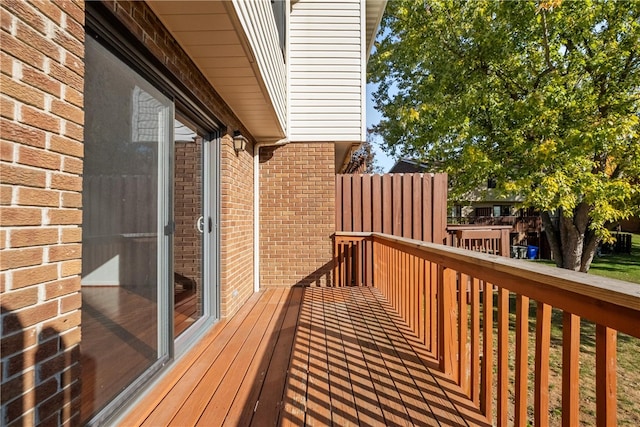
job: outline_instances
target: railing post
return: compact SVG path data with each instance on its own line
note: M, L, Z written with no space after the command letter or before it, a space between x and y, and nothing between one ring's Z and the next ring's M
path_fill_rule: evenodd
M510 257L510 247L509 230L507 229L501 229L500 238L500 251L502 256L505 257Z

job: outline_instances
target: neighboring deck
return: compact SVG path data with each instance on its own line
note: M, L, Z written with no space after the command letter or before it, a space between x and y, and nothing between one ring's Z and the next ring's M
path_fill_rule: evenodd
M341 288L295 288L267 289L253 296L234 317L220 323L194 348L177 363L166 377L130 413L121 425L241 426L258 425L467 425L456 408L468 408L453 385L430 367L435 366L409 331L376 289L359 287ZM474 415L465 411L466 418Z

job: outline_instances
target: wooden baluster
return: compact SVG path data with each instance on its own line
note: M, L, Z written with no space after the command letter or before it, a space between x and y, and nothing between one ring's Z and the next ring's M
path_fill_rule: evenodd
M458 303L458 355L458 370L460 374L460 387L467 396L470 397L469 382L469 351L467 346L468 342L468 317L467 294L469 280L469 276L465 274L459 274L459 280Z
M378 272L379 260L378 258L379 254L377 244L372 238L371 245L371 259L372 267L371 272L372 276L369 285L374 286L380 289L379 285Z
M549 426L549 363L550 341L551 319L551 306L537 301L536 324L536 343L535 366L534 409L534 422L536 426Z
M415 300L414 307L414 321L416 336L420 338L422 333L421 329L421 325L422 299L422 286L421 273L421 260L419 256L414 256L414 296Z
M472 375L471 386L471 398L475 406L479 406L480 363L480 284L478 279L474 277L471 284L471 339L472 343L471 348L471 371Z
M415 273L414 264L414 255L408 254L408 264L409 269L408 276L408 303L407 307L408 311L408 323L415 334L416 330L416 326L414 321L414 317L416 301L414 291L414 284L415 280L414 277Z
M352 286L352 266L353 260L352 251L353 245L352 241L348 241L346 245L345 256L345 286Z
M617 331L597 323L596 331L596 425L601 427L617 425L617 388L616 367L617 363L616 358L616 345Z
M579 424L579 372L580 318L572 313L564 312L563 317L562 385L562 427L577 427Z
M498 327L497 376L497 425L501 427L508 425L508 405L509 401L508 392L508 370L509 332L509 293L507 289L499 288L498 293Z
M483 329L482 333L483 339L483 356L481 366L481 384L480 407L481 411L487 418L491 418L492 411L493 389L493 294L491 290L493 286L492 284L482 281L481 284L483 287Z
M338 283L338 236L333 236L333 286L340 286Z
M419 303L418 308L418 314L419 336L422 343L428 347L427 332L428 328L426 323L427 315L426 317L427 309L427 299L428 291L427 280L425 274L425 262L423 258L418 258L417 261L418 274L417 278L418 282L418 292L419 294L418 299Z
M455 305L456 285L456 280L457 272L449 268L439 267L439 284L438 291L440 298L439 338L439 354L440 368L445 374L450 375L454 382L458 383L457 360L457 345L455 337L456 321L456 309Z
M396 250L390 247L389 248L389 265L390 269L389 288L389 300L393 308L397 309L395 302L395 287L397 271L397 265Z
M336 279L337 285L339 287L343 286L343 264L344 260L343 259L344 255L343 251L344 249L341 241L339 241L337 247L338 256L337 263L337 275Z
M437 354L438 350L438 324L437 303L439 288L438 286L439 268L436 263L429 262L427 265L430 271L431 278L430 289L430 315L429 313L430 320L431 336L430 345L431 351Z
M354 264L355 276L355 281L354 286L362 286L361 276L362 272L361 270L362 266L361 259L362 254L361 250L363 241L361 240L355 242L354 249L355 260Z
M409 297L408 292L408 287L409 277L408 279L409 269L408 254L404 252L401 252L402 265L401 266L401 281L400 285L401 293L400 297L402 318L407 324L409 319L408 310L408 301Z
M515 426L527 426L527 385L528 363L528 321L529 297L522 295L517 295L516 300L516 349L515 372Z

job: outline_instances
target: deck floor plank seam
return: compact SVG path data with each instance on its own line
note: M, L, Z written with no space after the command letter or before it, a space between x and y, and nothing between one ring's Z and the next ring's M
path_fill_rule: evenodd
M415 355L415 359L411 357L403 357L403 362L410 367L412 374L416 366L426 368L427 376L413 375L413 378L416 382L423 395L430 405L435 416L445 425L470 425L487 427L491 425L481 413L478 407L473 404L457 385L438 370L438 363L419 337L414 334L406 323L401 320L399 315L395 315L393 309L383 296L379 295L374 302L391 314L390 325L395 326L387 331L397 331L396 338L392 340L397 347L404 347L408 350L406 355ZM379 294L378 289L372 291Z

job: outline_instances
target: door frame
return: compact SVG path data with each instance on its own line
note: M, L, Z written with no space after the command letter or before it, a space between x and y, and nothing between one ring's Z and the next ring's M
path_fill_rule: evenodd
M201 171L203 187L202 192L202 198L205 234L203 238L202 257L202 289L203 295L202 316L184 332L174 339L172 357L178 357L191 347L203 334L208 328L220 319L220 232L220 147L219 132L215 130L206 134L203 138L202 167ZM171 291L171 332L174 332L174 322L173 311L175 306L174 295ZM174 189L175 177L172 177L172 189ZM172 235L171 248L173 248L175 243ZM173 274L173 261L171 267L170 278ZM174 151L172 157L176 156Z

